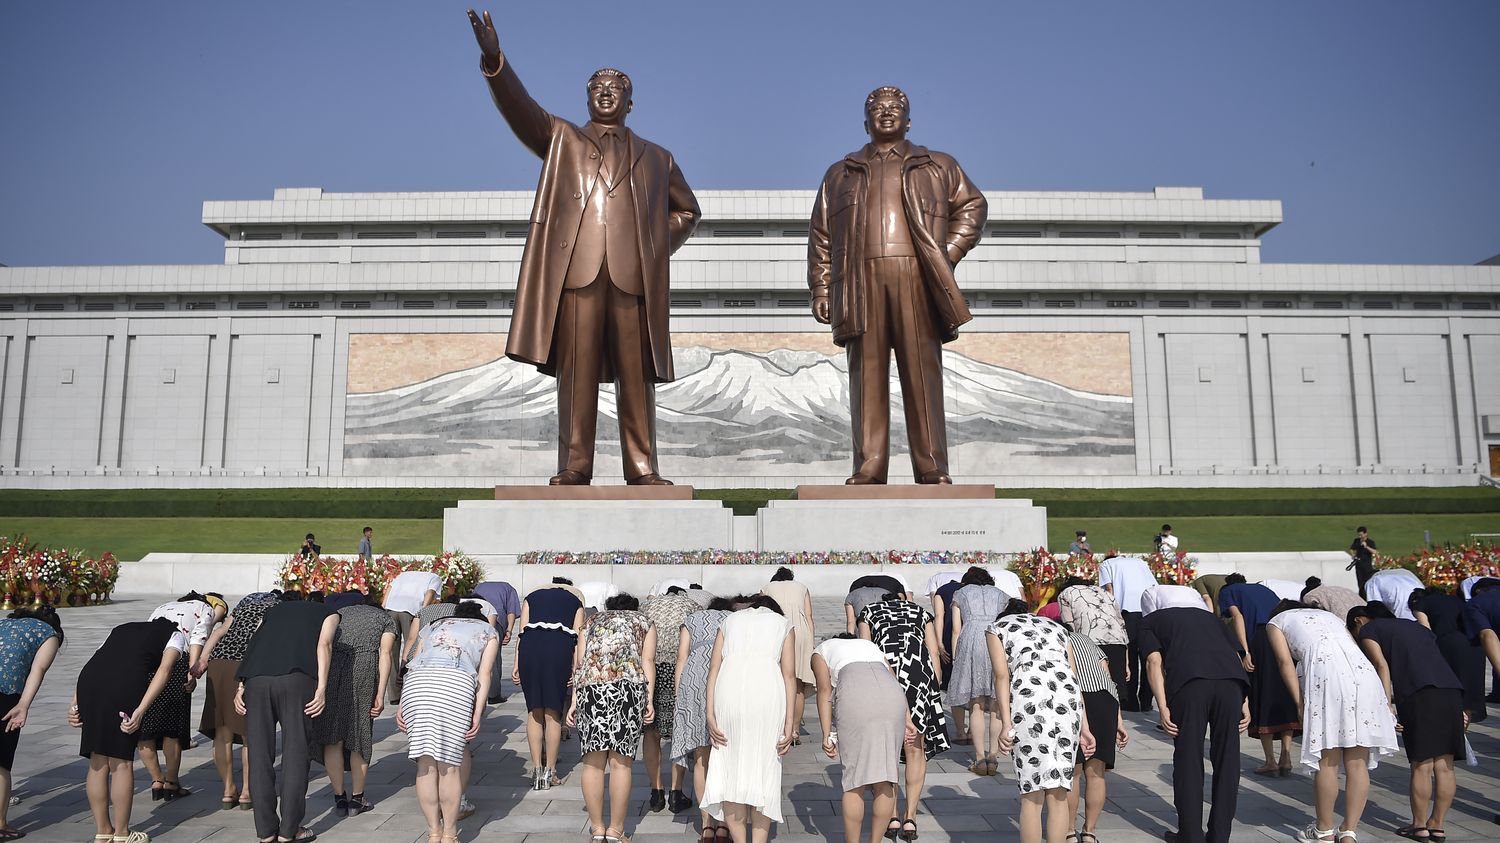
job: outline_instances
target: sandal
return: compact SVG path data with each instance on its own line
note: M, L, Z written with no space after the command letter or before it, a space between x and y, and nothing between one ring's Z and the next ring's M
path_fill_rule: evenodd
M238 803L239 791L232 793L221 798L221 810L231 810L235 808Z
M165 782L161 781L153 781L151 788L151 797L152 801L161 801L166 798Z
M112 843L149 843L151 838L144 832L138 831L134 831L124 835L115 835L111 836Z
M893 841L897 839L901 829L901 821L897 818L891 818L888 824L888 827L884 833L884 837Z
M1428 828L1428 839L1436 843L1445 843L1446 839L1446 832L1442 829L1434 829Z
M246 799L242 795L238 802L238 806L240 810L248 811L253 809L253 801L250 799Z
M901 829L899 835L901 839L907 843L918 840L918 836L917 824L914 818L904 819L901 825ZM909 823L910 829L906 828Z
M1413 840L1428 840L1432 839L1430 830L1426 828L1412 825L1407 825L1395 830L1394 833L1401 837Z
M1078 832L1078 843L1085 843L1083 838L1088 837L1088 843L1098 843L1098 838L1094 833L1083 831Z
M317 835L306 828L302 828L297 831L297 836L289 840L282 840L278 837L278 843L310 843L317 839Z
M26 833L14 828L0 828L0 842L17 840L26 836Z
M1273 777L1283 775L1280 771L1280 767L1273 763L1265 764L1252 770L1253 774L1262 776Z
M163 792L165 799L169 801L180 798L184 798L192 795L194 792L181 786L180 782L164 782Z
M612 834L613 829L607 828L604 837L605 843L631 843L631 838L627 837L622 830L616 834Z
M712 843L715 839L715 829L711 826L705 826L702 831L699 837L699 843Z
M715 828L715 840L718 841L729 840L731 835L727 826L722 826L722 825Z

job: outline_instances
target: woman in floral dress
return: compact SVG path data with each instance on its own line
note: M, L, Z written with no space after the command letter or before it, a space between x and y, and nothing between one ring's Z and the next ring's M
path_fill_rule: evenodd
M329 673L324 714L312 720L313 743L321 746L323 763L332 783L336 815L357 815L371 810L375 805L365 798L365 786L373 745L373 720L385 707L379 689L385 687L394 662L394 650L399 633L395 620L374 600L339 609L340 619ZM344 776L346 753L352 793L345 795Z
M1001 751L1014 756L1018 789L1021 793L1020 838L1023 843L1039 843L1043 838L1043 815L1046 808L1046 840L1059 842L1068 831L1073 817L1067 806L1076 766L1097 749L1087 721L1067 630L1059 623L1030 613L1024 601L1012 600L1001 617L989 626L987 639L994 669L1001 723L1007 730L1000 740Z
M607 597L604 611L592 616L579 638L573 684L573 699L565 721L578 729L582 767L581 786L594 838L623 838L632 766L640 751L644 726L655 719L652 704L656 631L650 620L639 610L639 600L628 593ZM606 766L611 780L609 823L604 818Z
M1315 819L1296 839L1304 841L1334 841L1340 833L1352 839L1369 795L1369 770L1378 765L1377 757L1397 752L1396 725L1385 689L1377 672L1348 631L1344 617L1284 600L1268 623L1268 637L1284 682L1302 713L1302 765L1315 772ZM1333 815L1341 767L1345 777L1345 815L1343 824L1335 830Z
M888 594L885 599L866 608L860 619L859 636L879 645L905 691L911 719L919 734L916 742L905 747L902 755L906 765L906 807L900 824L893 818L887 834L897 833L907 840L915 839L917 831L916 817L925 781L928 760L949 748L938 670L940 658L933 615L917 604Z

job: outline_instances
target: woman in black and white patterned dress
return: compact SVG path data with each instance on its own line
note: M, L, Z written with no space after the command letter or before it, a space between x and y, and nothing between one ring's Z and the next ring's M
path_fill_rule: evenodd
M1001 737L1000 751L1014 754L1018 786L1021 792L1020 837L1022 843L1041 843L1044 804L1047 809L1047 841L1061 841L1070 830L1072 817L1066 805L1078 759L1094 752L1094 740L1083 714L1084 707L1066 629L1057 622L1030 613L1023 601L1013 600L986 633L993 663L1001 723L1010 727Z
M877 644L894 670L906 696L911 719L919 734L918 743L904 747L903 759L907 765L906 786L906 809L899 827L893 818L887 834L899 833L903 840L914 840L917 836L916 816L923 788L928 760L949 748L938 672L940 659L933 615L914 602L901 599L898 595L888 595L885 599L866 608L860 617L859 636Z

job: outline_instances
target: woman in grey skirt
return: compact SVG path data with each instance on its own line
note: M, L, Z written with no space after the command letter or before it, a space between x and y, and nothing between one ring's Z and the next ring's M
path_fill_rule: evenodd
M918 733L909 715L905 693L878 645L845 633L825 641L814 650L812 665L816 679L818 711L823 733L823 750L830 759L842 760L842 812L845 841L858 842L863 822L866 790L872 794L873 810L869 842L878 843L885 836L915 840L915 831L901 832L901 823L896 816L896 782L901 775L898 761L904 745L914 744Z

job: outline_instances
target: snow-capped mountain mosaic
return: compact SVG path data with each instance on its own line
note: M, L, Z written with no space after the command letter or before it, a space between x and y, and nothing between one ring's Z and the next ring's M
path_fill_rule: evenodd
M849 471L850 436L847 368L843 355L781 348L760 352L692 345L675 347L676 382L657 386L658 439L661 468L664 476L810 480L841 477ZM354 391L356 373L351 370L351 393L346 398L344 450L346 474L365 475L545 477L554 471L556 431L555 381L522 364L500 357L414 382L364 393ZM1134 472L1134 409L1130 396L1086 391L950 351L944 353L946 406L953 473L958 477L1051 473ZM613 387L601 389L597 476L605 478L619 474ZM892 364L892 481L905 474L905 432L900 389Z

